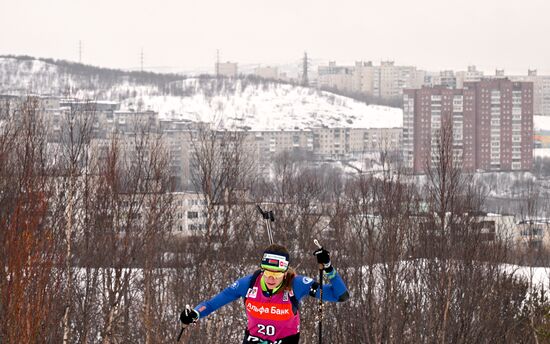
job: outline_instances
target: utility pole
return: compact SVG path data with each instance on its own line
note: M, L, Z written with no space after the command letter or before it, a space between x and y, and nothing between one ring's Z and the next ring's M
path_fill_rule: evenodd
M83 41L79 40L79 63L82 63L82 42Z
M140 61L141 68L141 72L143 72L143 65L144 57L143 48L141 48Z
M302 85L306 87L309 85L308 76L308 61L307 52L304 52L303 62L302 71Z

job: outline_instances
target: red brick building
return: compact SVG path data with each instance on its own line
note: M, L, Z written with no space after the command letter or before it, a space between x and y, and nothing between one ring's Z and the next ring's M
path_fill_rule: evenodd
M452 129L452 142L453 158L462 165L463 170L471 172L476 170L491 171L512 171L531 170L533 161L533 84L529 82L513 82L507 79L488 79L474 82L465 82L463 89L455 89L438 86L404 90L403 137L405 164L415 173L422 173L428 166L439 143L438 139L442 128L449 124Z

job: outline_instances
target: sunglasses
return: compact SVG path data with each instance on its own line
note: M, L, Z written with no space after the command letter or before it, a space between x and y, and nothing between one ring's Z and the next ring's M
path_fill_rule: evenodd
M266 277L280 278L281 277L286 273L284 272L277 271L263 270L263 275Z

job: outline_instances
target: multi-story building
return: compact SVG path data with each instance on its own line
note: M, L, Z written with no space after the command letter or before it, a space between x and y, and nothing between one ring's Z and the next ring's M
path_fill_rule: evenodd
M177 192L173 194L174 210L175 210L174 221L173 233L183 235L191 235L199 233L205 229L206 217L206 203L204 199L204 196L198 193L182 192Z
M278 69L279 68L275 67L265 66L267 67L258 67L254 69L254 75L266 79L271 79L275 80L279 79L279 74Z
M453 70L445 70L440 72L439 81L438 85L439 85L450 88L456 88L457 82L456 77Z
M181 131L177 131L166 131L162 133L165 141L165 146L169 156L169 171L172 184L175 190L187 190L192 189L191 170L190 164L192 156L192 148L190 130Z
M427 86L442 86L448 88L457 88L458 79L453 70L445 70L438 72L433 72L425 73L424 78L425 76L423 83L418 87Z
M409 88L420 87L424 81L424 72L418 70L412 66L396 66L393 61L382 61L380 66L374 66L371 61L367 62L357 61L354 66L337 66L335 62L329 62L329 66L319 66L318 71L319 77L318 82L318 86L322 88L332 88L340 90L362 93L376 97L387 99L401 97L403 88Z
M336 159L334 160L349 159L365 153L380 152L398 152L402 144L402 128L338 128L316 127L302 130L254 131L247 132L244 145L257 165L258 173L266 172L276 156L284 152L293 152L315 160Z
M535 218L533 219L527 219L519 221L516 225L512 236L516 244L521 248L529 250L542 248L546 249L550 248L550 220L545 218Z
M478 71L475 65L472 65L468 66L467 71L460 71L456 72L455 77L456 75L456 87L459 88L463 88L464 84L464 82L473 82L482 80L484 76L484 74L482 71Z
M353 89L358 92L371 95L375 95L379 96L380 90L379 88L380 84L380 75L379 68L373 65L371 61L366 62L360 61L355 62L355 67L353 75L352 85Z
M223 63L217 62L215 64L215 75L219 77L226 77L233 78L238 76L238 64L233 62L227 62Z
M546 75L537 75L537 70L528 70L527 76L510 76L509 78L514 81L527 81L533 83L533 109L534 115L550 116L550 76Z
M382 61L379 68L380 72L379 87L379 94L373 94L385 99L400 97L402 96L403 89L407 88L416 87L419 85L416 67L408 66L395 66L394 61Z
M344 91L355 91L353 84L353 76L355 68L350 66L337 66L335 61L330 61L328 66L318 66L318 75L317 86L320 88L336 89Z
M420 89L409 89L404 91L403 135L404 157L405 164L416 173L424 172L433 162L444 128L452 128L447 134L452 136L453 159L460 164L465 171L507 171L530 170L533 163L533 84L529 82L514 82L507 79L488 79L476 82L464 82L464 89L452 89L441 86L435 87L424 87Z

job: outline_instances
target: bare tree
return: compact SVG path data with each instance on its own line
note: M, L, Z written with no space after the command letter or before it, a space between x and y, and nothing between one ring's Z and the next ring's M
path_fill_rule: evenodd
M57 272L62 260L55 231L48 219L48 213L51 206L49 197L51 192L50 173L46 153L46 139L43 127L43 120L37 99L30 97L15 105L2 104L0 108L0 186L0 241L0 263L2 267L0 274L0 322L0 340L7 343L30 342L47 342L59 340L58 323L60 316L58 305L60 299L61 281Z

